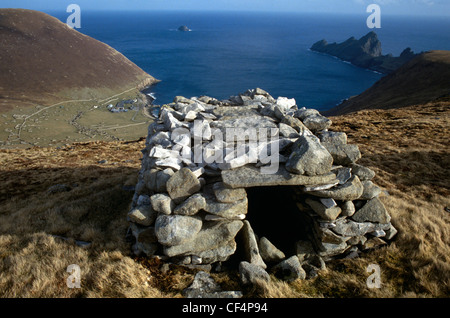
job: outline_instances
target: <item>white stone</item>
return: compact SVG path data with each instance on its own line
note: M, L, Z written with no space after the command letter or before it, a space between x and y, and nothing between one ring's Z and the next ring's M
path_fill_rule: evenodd
M208 121L206 120L195 120L193 125L191 129L191 133L192 137L201 139L202 140L211 140L212 138L212 131Z
M197 115L198 113L192 110L190 111L188 111L185 116L184 120L190 122L194 121L197 117Z
M196 265L202 264L202 258L195 255L192 255L191 258L191 264Z
M228 170L233 169L244 166L245 165L251 162L251 158L246 154L242 155L232 159L231 160L229 156L225 161L224 163L218 163L218 167L222 170Z
M171 150L167 149L165 149L159 146L154 146L156 147L152 147L149 152L149 157L158 158L179 158L180 156L178 151Z
M337 180L336 182L328 184L320 185L311 186L307 186L303 189L306 191L313 191L326 190L331 188L335 186L340 183Z
M196 102L197 103L193 103L185 107L183 110L184 113L189 113L187 112L193 111L198 113L199 112L204 112L205 110L205 109L200 103Z
M292 107L296 105L296 101L294 98L290 99L285 97L278 97L276 103L279 106L286 111L290 109Z
M205 171L206 170L202 167L194 167L196 168L192 168L191 170L196 177L199 178Z
M162 158L156 161L155 164L156 166L163 167L168 167L172 168L177 171L181 169L182 167L182 160L179 158L173 158L167 157L169 158Z
M164 113L162 118L165 125L166 129L171 130L182 127L186 128L189 126L185 123L183 123L176 119L171 112L168 111L164 112Z

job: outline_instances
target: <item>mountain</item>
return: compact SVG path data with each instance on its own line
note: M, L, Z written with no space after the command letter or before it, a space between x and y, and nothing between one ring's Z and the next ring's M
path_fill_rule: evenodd
M450 98L450 51L437 50L423 53L408 62L392 73L387 75L379 80L371 87L359 95L348 99L336 107L323 113L329 116L339 115L364 109L384 109L397 108L419 104L424 104L428 102Z
M38 11L19 9L0 9L0 112L8 111L14 106L24 106L38 104L49 104L71 99L103 99L133 88L143 88L159 81L145 72L119 52L105 44L68 27L66 24L51 16Z
M382 47L377 35L375 32L372 31L367 34L358 40L352 37L341 43L333 43L329 44L325 39L314 43L310 50L328 54L349 62L359 67L365 68L387 74L392 72L402 65L416 56L416 55L410 48L406 48L400 55L399 57L395 57L390 54L382 55Z

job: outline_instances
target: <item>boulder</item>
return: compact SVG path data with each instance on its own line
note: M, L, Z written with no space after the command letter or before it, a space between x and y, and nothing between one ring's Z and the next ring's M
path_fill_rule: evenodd
M141 205L131 210L128 214L128 216L131 221L145 226L149 226L153 224L157 216L157 212L149 205Z
M162 193L158 193L151 196L150 199L151 204L154 210L160 213L168 215L172 213L174 208L175 208L175 204L169 195Z
M318 214L320 218L326 221L333 221L338 217L341 212L341 208L338 206L326 207L322 202L308 198L304 201L313 209L314 212Z
M321 115L315 115L311 116L308 116L302 121L305 126L313 132L315 132L322 131L327 129L331 126L332 122L331 120Z
M167 182L174 173L174 172L171 168L167 168L161 171L158 171L156 178L155 190L158 192L166 192L167 190L166 186Z
M391 218L386 209L384 205L378 197L375 197L367 202L364 206L355 212L351 218L357 222L371 222L384 224L389 223Z
M174 214L183 215L194 215L198 212L206 207L206 201L203 195L199 193L198 193L191 196L182 203L175 208L173 212Z
M341 215L342 216L350 217L351 216L355 213L356 210L354 205L352 201L344 201L340 206L342 210Z
M370 180L375 176L375 172L369 168L365 167L361 165L355 163L350 165L353 174L357 175L360 179L361 181Z
M167 187L167 191L175 203L180 203L201 189L201 183L191 170L187 168L182 168L182 169L173 174L167 182L166 187Z
M203 263L208 264L216 262L222 262L227 261L229 257L235 253L236 249L236 243L234 239L231 240L221 245L216 248L196 253L196 257L197 255L201 259Z
M339 182L339 184L344 184L352 177L351 168L345 167L340 167L336 169L331 170L336 174L336 178Z
M223 182L218 182L213 185L213 190L217 201L223 203L231 203L244 199L247 195L245 189L241 188L234 189L230 188L227 188Z
M260 254L263 260L267 262L278 262L284 259L285 258L285 254L273 245L266 237L263 237L259 240L258 245Z
M325 131L321 131L318 135L319 138L322 143L329 143L338 145L347 144L347 137L346 133L342 132Z
M248 201L247 197L232 203L224 203L218 202L213 194L207 193L203 193L204 198L205 196L206 204L203 209L207 212L216 216L227 218L235 218L239 216L239 215L243 215L247 214L248 208Z
M349 165L355 162L361 158L361 154L357 145L349 144L336 144L328 142L323 142L322 144L328 151L332 155L334 164L337 165Z
M382 190L371 181L369 180L364 180L366 181L362 181L363 188L363 192L359 200L369 200L374 198L380 195L381 191Z
M257 265L244 261L242 261L239 265L239 269L240 279L243 285L257 285L261 283L268 282L270 281L270 276L264 269Z
M301 240L296 243L296 254L300 262L302 263L306 261L314 255L316 255L316 252L311 242L312 241L305 241Z
M297 138L300 136L298 132L294 128L289 125L285 124L281 122L280 124L279 122L279 132L281 136L288 138Z
M291 282L298 279L306 279L306 273L302 267L298 258L295 254L294 256L282 261L271 269L274 271L276 276L286 281Z
M187 298L240 298L244 295L239 291L222 291L219 284L215 282L213 278L207 272L203 271L197 272L191 285L187 288L183 290L182 294Z
M358 236L362 236L374 230L375 226L373 223L367 222L357 222L347 219L340 219L335 222L335 227L332 228L332 231L340 235L345 236L351 237Z
M308 135L299 137L292 147L292 152L285 166L287 171L298 174L303 175L305 174L310 176L315 175L322 175L330 172L333 163L333 159L329 152L321 145L317 137Z
M319 111L318 111L315 109L308 109L304 107L301 108L295 111L294 117L298 118L303 121L306 118L310 116L320 115Z
M250 224L247 220L243 220L244 225L242 230L242 234L244 245L244 253L247 261L252 264L257 265L264 269L268 268L267 267L262 258L259 252L258 242L256 238L253 230Z
M155 224L155 232L159 243L166 246L180 245L191 240L198 234L202 227L203 221L198 217L179 215L166 215L162 214L157 217Z
M228 242L234 238L243 225L242 221L234 220L236 221L222 222L216 222L212 225L208 225L203 227L192 240L179 245L166 247L164 250L165 255L172 257L178 255L187 255L191 254L195 255L201 252L214 249L220 246L224 242Z
M349 247L349 246L346 242L338 243L334 243L318 242L319 254L324 260L328 260L337 255L339 255L345 252Z
M293 117L289 115L284 115L283 120L282 118L281 123L285 124L295 129L295 131L301 135L306 131L309 129L297 118Z

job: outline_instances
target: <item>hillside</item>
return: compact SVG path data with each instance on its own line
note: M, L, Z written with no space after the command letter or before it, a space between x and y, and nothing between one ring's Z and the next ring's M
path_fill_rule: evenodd
M310 50L328 54L349 62L359 67L365 68L385 74L390 73L394 71L417 55L410 48L406 48L398 57L394 57L392 54L382 55L382 45L376 33L372 31L359 39L352 37L341 43L329 43L324 39L313 44Z
M442 51L431 51L423 53L401 67L396 71L383 77L371 87L359 95L350 98L331 110L324 112L326 116L338 115L365 109L385 109L402 107L419 104L423 104L440 99L447 100L450 96L450 51Z
M39 11L19 9L0 9L0 44L2 48L0 52L0 113L8 111L15 107L29 107L35 104L47 105L66 100L104 99L132 88L143 88L158 81L145 72L120 53L111 47L71 28L57 19Z
M128 224L126 219L141 163L144 140L133 142L100 142L76 143L59 148L1 149L0 157L0 297L182 297L181 291L191 284L196 270L173 265L165 266L160 262L135 258L126 239ZM358 144L362 153L361 164L376 171L375 183L383 188L384 195L380 197L392 215L392 222L399 232L391 244L357 258L336 260L327 264L328 270L321 272L315 279L286 283L273 278L270 284L248 289L241 287L236 273L233 269L211 274L224 290L243 290L249 297L350 297L449 297L450 252L449 248L450 214L449 162L450 102L439 102L388 110L366 110L343 116L332 117L334 130L348 133L349 143ZM82 268L81 289L71 289L66 286L68 264L77 264ZM366 270L369 264L378 264L381 269L382 288L368 289L365 283L369 275ZM78 246L76 240L88 242L90 246Z

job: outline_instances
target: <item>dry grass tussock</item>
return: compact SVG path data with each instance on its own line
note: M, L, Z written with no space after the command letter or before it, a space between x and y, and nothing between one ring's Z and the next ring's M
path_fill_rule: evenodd
M150 260L132 257L126 235L127 227L126 216L133 193L126 186L135 186L144 140L134 143L112 142L97 142L73 145L61 148L43 148L0 150L0 297L182 297L181 291L191 283L195 271ZM246 296L284 298L315 297L448 297L450 293L450 214L445 208L450 207L449 140L449 103L432 104L385 111L365 111L350 115L332 118L334 130L347 132L350 142L359 144L363 156L361 163L375 170L377 174L375 182L388 192L381 198L392 215L392 222L399 232L392 244L364 254L359 258L336 260L327 264L328 268L315 279L288 283L273 278L271 282L246 289L239 285L238 274L234 270L212 274L225 290L243 290ZM369 264L379 264L381 271L381 288L368 289L366 283L369 274L366 270ZM67 288L66 279L71 274L65 271L70 264L78 264L81 270L81 289ZM68 185L66 192L48 193L48 188L56 184ZM91 242L87 247L77 245L77 241Z

